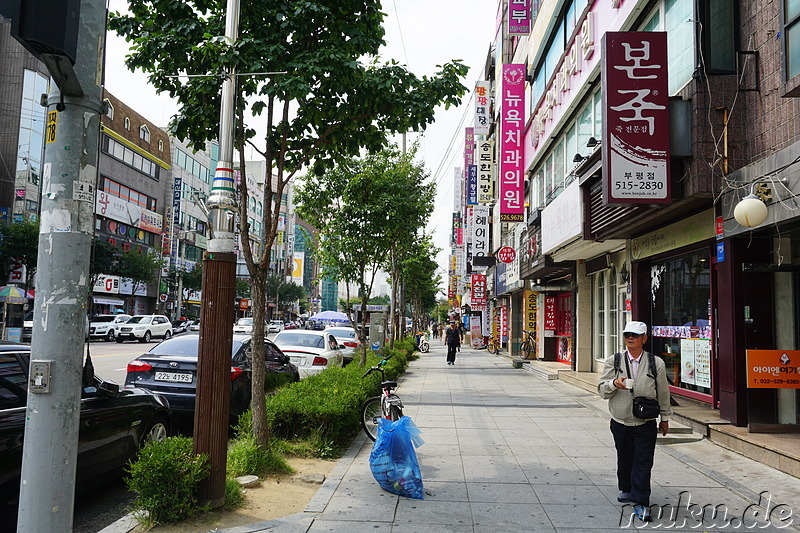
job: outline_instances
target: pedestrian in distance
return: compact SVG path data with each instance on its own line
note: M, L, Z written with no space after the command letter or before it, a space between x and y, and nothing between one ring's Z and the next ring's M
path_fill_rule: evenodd
M445 342L447 346L447 358L446 360L448 365L454 365L456 357L456 350L460 351L461 337L460 331L455 322L451 322L450 326L445 330Z
M647 324L639 321L632 321L627 323L623 331L625 350L606 359L597 389L601 397L607 399L611 416L610 428L613 436L617 455L618 501L624 503L633 502L635 515L643 521L650 521L651 472L653 464L658 429L665 436L669 429L669 420L672 414L669 389L664 362L661 358L645 351L643 346L647 340ZM660 424L655 422L660 416Z

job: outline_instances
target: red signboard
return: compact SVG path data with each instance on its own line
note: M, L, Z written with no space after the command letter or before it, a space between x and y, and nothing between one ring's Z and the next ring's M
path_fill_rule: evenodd
M497 253L497 257L500 262L505 263L509 263L513 262L516 258L516 253L513 247L505 246L500 249Z
M485 274L471 274L471 288L472 292L471 297L472 304L486 304L486 295L487 283Z
M552 296L545 297L544 322L544 332L545 336L555 336L556 328L556 298Z
M604 200L609 203L670 203L669 156L669 102L667 62L667 32L605 32L602 43L603 151Z
M501 342L508 342L508 306L500 306L500 328Z

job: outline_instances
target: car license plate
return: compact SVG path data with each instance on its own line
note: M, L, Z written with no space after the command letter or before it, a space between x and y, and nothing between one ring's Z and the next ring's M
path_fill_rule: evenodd
M155 380L158 381L176 382L183 383L192 383L193 378L191 374L178 373L160 372L156 372L155 376Z
M290 359L291 363L297 366L302 366L304 362L305 358L301 357L290 357Z

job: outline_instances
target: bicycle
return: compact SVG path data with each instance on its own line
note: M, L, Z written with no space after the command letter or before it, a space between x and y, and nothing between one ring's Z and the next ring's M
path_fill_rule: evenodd
M501 343L498 337L490 336L487 345L487 349L489 353L493 354L497 354L500 349Z
M520 345L520 357L523 359L531 359L535 358L536 351L534 339L532 337L532 333L528 331L522 330L523 335L524 337L523 341Z
M384 418L393 422L399 420L403 415L403 405L401 399L393 392L397 387L396 381L386 381L383 368L392 356L390 355L382 359L377 366L371 367L362 377L362 379L375 372L380 372L381 376L381 395L367 399L363 404L361 410L361 421L363 429L369 438L373 441L377 439L378 418Z
M420 333L418 337L417 345L418 349L421 353L429 353L430 345L424 333Z

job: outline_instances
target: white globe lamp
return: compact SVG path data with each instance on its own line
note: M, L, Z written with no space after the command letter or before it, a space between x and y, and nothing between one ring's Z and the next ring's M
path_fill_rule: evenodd
M753 194L749 194L740 201L736 206L734 210L734 219L741 225L747 227L754 227L760 225L766 220L768 213L767 205Z

